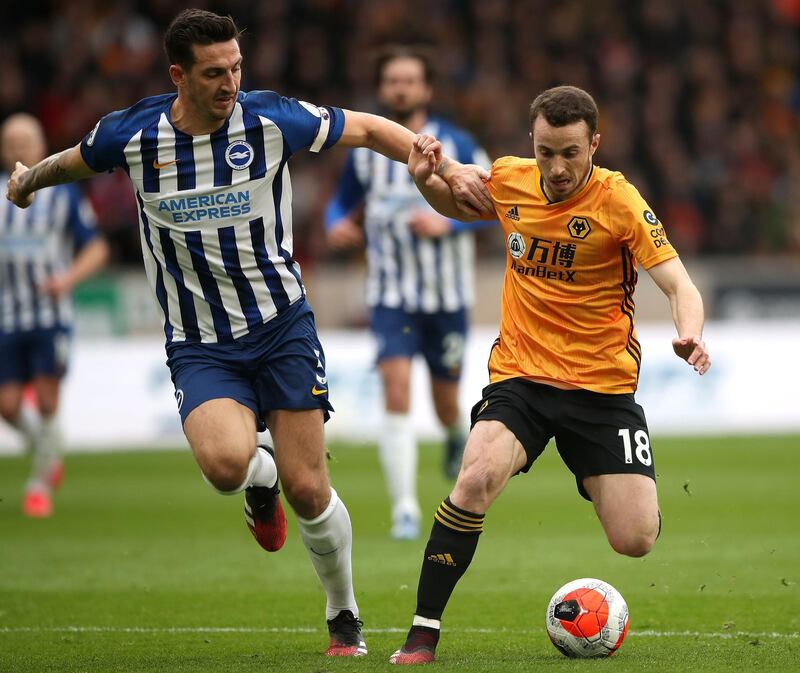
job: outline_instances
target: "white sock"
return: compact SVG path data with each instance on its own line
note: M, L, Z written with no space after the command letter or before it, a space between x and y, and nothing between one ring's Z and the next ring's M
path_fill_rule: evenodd
M392 517L394 521L402 514L410 514L416 518L420 518L420 508L417 500L416 485L418 452L411 420L409 414L386 412L384 420L384 426L379 442L379 450L380 460L392 505Z
M56 413L51 416L43 416L40 421L40 426L38 430L33 436L32 446L33 454L33 459L31 476L27 484L28 488L36 488L49 489L48 477L53 466L61 459L63 451L63 440L60 426Z
M275 485L278 477L276 464L271 455L261 446L257 446L256 451L249 463L246 478L240 486L232 490L220 490L203 474L204 480L219 493L225 495L233 495L241 492L251 486L262 486L270 488Z
M22 435L25 445L25 450L30 453L34 448L36 439L40 431L40 423L36 414L23 404L16 418L12 423L13 427Z
M270 488L274 486L278 478L276 462L267 450L260 446L257 446L255 454L251 460L248 469L249 484L248 482L245 487L253 486L260 486Z
M301 538L309 553L312 563L326 593L326 620L334 619L341 610L350 610L357 618L359 614L354 594L351 565L352 531L349 514L344 504L339 498L335 490L331 487L331 496L329 504L321 514L313 519L307 520L297 517Z

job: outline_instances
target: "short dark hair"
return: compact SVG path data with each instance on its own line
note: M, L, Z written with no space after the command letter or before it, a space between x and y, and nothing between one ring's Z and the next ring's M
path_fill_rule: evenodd
M179 13L171 22L164 35L164 48L170 63L179 65L184 68L189 69L195 61L192 45L207 45L222 42L226 42L232 39L239 39L241 32L231 16L221 16L208 11L197 9L186 9Z
M411 45L393 45L385 48L378 54L375 67L375 83L378 87L381 83L384 69L391 62L397 59L406 58L414 59L421 63L425 82L429 85L433 83L435 76L432 58L424 47Z
M597 132L598 120L598 108L592 96L584 90L573 86L559 86L546 90L538 95L530 106L529 115L529 121L532 127L538 115L542 115L551 126L561 127L584 120L589 128L590 138Z

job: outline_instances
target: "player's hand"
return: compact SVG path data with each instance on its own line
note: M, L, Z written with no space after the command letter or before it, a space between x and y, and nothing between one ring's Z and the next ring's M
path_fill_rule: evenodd
M438 238L451 232L452 228L450 220L434 212L420 211L414 211L411 215L408 221L409 227L414 234L419 237L432 238Z
M487 219L495 218L494 207L485 182L489 180L490 174L483 167L473 164L460 164L456 162L449 162L444 166L440 166L436 172L445 179L451 188L456 202L460 209L466 212L471 212Z
M46 294L57 300L61 298L70 292L72 288L72 284L66 275L58 275L49 277L39 284L38 288L41 293Z
M441 143L434 137L428 134L422 134L416 136L414 140L408 162L408 171L417 182L425 183L434 173L437 166L442 161L442 154Z
M326 232L327 241L331 248L339 250L360 247L364 245L364 236L363 229L359 226L350 218L342 218L333 224L333 226Z
M705 374L711 366L710 356L705 343L700 336L690 336L692 337L677 338L672 341L673 350L678 356L685 360L701 375Z
M20 162L16 162L14 170L9 178L7 186L7 199L20 208L26 208L31 205L33 198L33 194L29 193L26 194L21 191L19 185L19 180L22 175L30 169Z

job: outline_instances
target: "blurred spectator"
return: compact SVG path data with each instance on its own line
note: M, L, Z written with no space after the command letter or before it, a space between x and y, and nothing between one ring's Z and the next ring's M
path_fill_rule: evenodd
M642 0L638 3L616 0L546 2L542 0L273 0L267 3L205 0L202 6L232 15L247 29L241 45L250 73L243 89L274 88L295 96L358 109L370 108L372 56L383 42L428 41L437 52L439 75L434 109L472 130L492 156L530 154L526 106L543 88L568 82L590 90L601 109L599 163L630 176L669 227L671 237L683 254L800 252L800 9L800 0ZM41 119L53 148L75 144L100 115L170 86L159 37L167 22L186 4L175 0L74 0L69 3L5 3L0 10L0 54L6 67L0 85L0 120L15 111L29 111ZM296 215L296 252L310 261L322 253L321 209L340 166L334 159L326 165L301 161L292 167L303 207ZM139 249L127 249L136 238L135 207L124 208L118 181L111 179L94 184L91 195L118 245L116 260L135 259Z

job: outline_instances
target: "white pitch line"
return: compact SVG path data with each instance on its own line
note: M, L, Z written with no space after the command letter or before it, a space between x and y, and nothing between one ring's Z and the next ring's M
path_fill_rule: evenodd
M294 634L311 634L322 633L322 629L310 627L133 627L77 626L63 626L61 627L0 627L0 634L27 633L128 633L151 634L273 634L279 633ZM721 632L640 630L629 632L628 636L637 637L666 638L685 637L719 639L752 638L799 639L800 633L729 631ZM522 629L459 628L447 629L447 633L486 634L536 634L541 630ZM407 633L407 628L387 627L389 628L364 628L365 633Z

